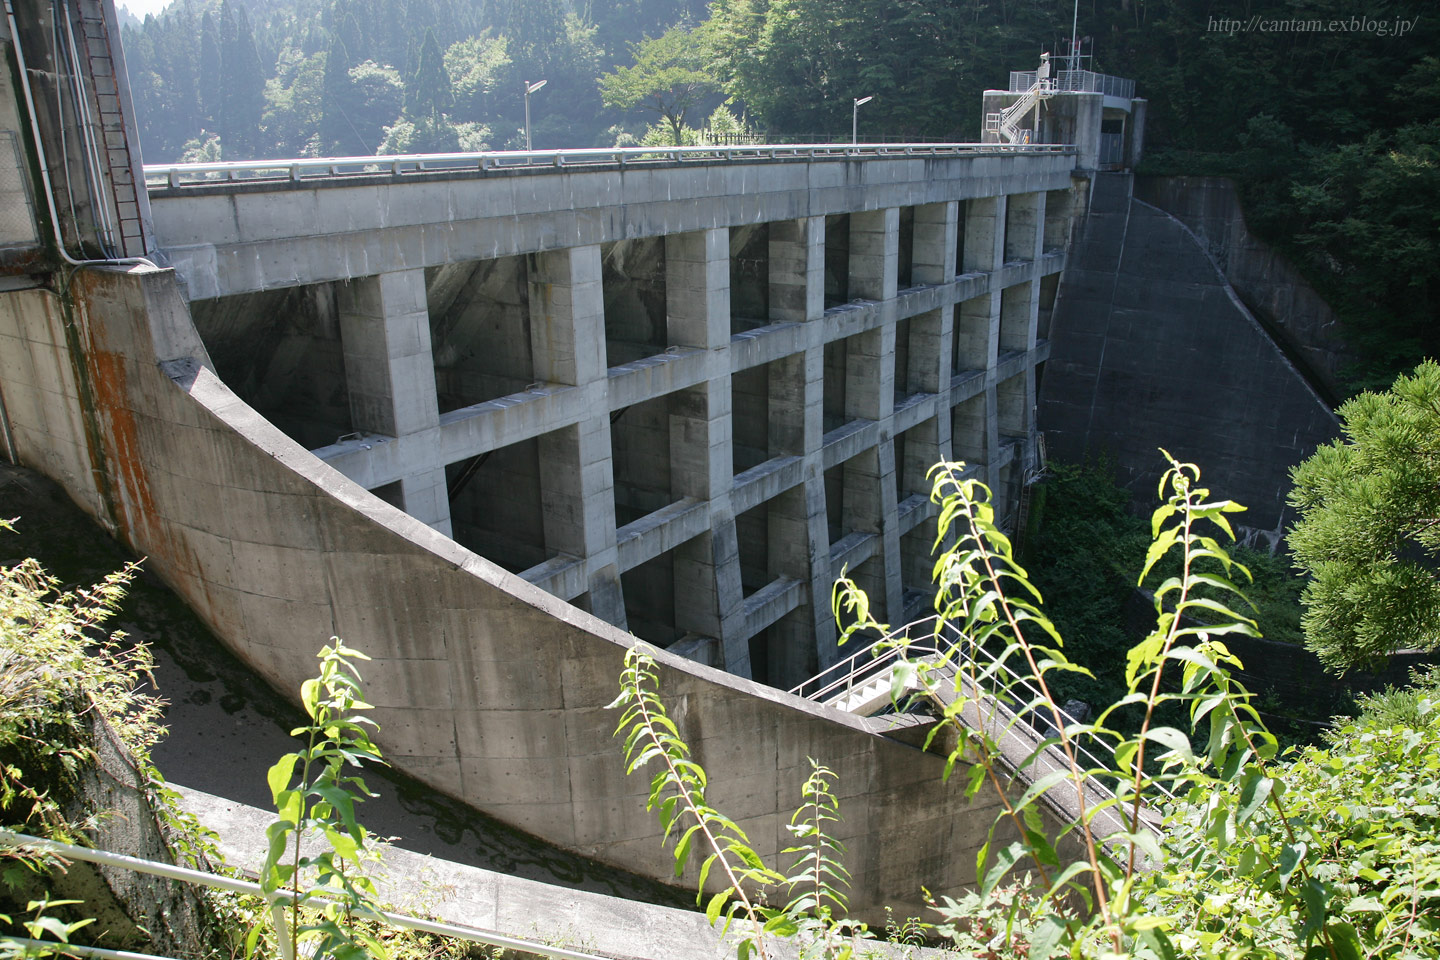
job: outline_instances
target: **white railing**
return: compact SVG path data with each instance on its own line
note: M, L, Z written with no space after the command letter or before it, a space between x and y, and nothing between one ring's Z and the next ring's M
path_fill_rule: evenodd
M52 853L67 859L78 860L207 887L260 897L268 901L276 929L283 960L295 960L294 944L289 940L287 924L283 921L283 910L292 898L287 894L268 896L257 883L92 848L85 848L0 829L0 846L29 848ZM477 928L444 923L407 915L381 911L377 916L392 926L560 960L607 960L601 957L539 942L516 938ZM79 954L110 960L167 960L149 955L65 943L18 940L23 943L67 954ZM323 906L330 902L313 897L305 903Z
M881 648L886 641L880 640L790 690L792 694L821 703L833 704L844 700L855 690L890 672L901 659L938 665L940 682L952 682L961 667L956 658L962 643L973 655L1008 676L1009 690L1014 695L1022 688L1028 704L1043 695L1031 678L1021 674L981 646L965 642L954 628L946 626L954 642L949 652L927 643L899 644ZM1092 769L1116 770L1113 744L1087 731L1082 731L1070 738L1078 758ZM1048 709L1017 709L1017 705L1001 700L1001 705L1041 739L1057 736ZM1068 728L1081 722L1057 705L1060 721ZM1166 785L1157 781L1151 785L1158 792L1173 800L1174 794ZM1107 794L1114 795L1104 784L1096 782Z
M1058 92L1099 93L1125 100L1134 99L1135 80L1086 70L1057 70L1050 79L1052 89ZM1010 71L1008 92L1024 93L1035 84L1037 71Z
M885 143L881 144L782 144L682 147L671 146L530 151L281 159L144 165L145 184L152 188L193 186L232 182L327 179L360 176L406 176L444 172L503 171L605 166L636 166L692 162L807 161L834 159L874 159L991 154L998 152L1073 153L1073 145L1037 144L1019 148L1006 145L970 143Z

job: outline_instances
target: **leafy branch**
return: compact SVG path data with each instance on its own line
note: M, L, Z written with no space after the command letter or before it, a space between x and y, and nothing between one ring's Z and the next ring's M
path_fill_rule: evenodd
M356 868L361 860L371 855L368 830L356 820L355 805L372 795L361 778L346 771L367 762L384 763L366 728L376 726L360 712L372 708L363 700L359 672L352 661L370 659L336 638L320 651L321 672L301 685L301 701L312 722L291 732L307 739L304 749L284 755L266 774L279 819L266 830L269 846L259 881L271 904L285 903L284 924L277 920L275 932L284 952L307 940L314 941L312 957L346 960L388 956L385 945L355 922L357 918L380 919L378 895L372 880ZM302 923L302 906L319 906L319 915ZM317 853L305 853L306 840L326 843ZM247 940L247 953L253 953L259 930L257 926Z

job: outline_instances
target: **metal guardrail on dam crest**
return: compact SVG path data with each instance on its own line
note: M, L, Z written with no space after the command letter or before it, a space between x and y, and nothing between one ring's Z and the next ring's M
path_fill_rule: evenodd
M817 160L863 160L994 155L1075 153L1074 146L1058 144L912 143L877 144L783 144L724 146L600 148L510 152L452 153L324 158L303 158L144 165L146 186L157 189L256 181L309 181L362 176L402 176L464 172L537 171L604 166L628 167L703 162L809 162Z

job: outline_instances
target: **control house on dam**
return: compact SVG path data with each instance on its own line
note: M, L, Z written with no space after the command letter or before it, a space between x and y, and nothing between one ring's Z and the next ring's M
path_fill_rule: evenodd
M168 185L150 191L156 235L189 293L191 314L220 376L242 399L315 455L373 493L531 583L663 648L786 689L836 659L830 585L846 570L894 623L929 604L934 527L927 469L941 458L964 459L995 491L1003 515L1036 462L1035 396L1048 352L1049 322L1075 202L1070 150L1053 148L1006 157L979 151L766 153L617 163L605 155L565 158L584 167L340 176L213 184L192 171L159 171Z

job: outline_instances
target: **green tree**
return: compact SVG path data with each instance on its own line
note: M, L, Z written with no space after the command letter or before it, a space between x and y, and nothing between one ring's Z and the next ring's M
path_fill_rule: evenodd
M305 55L298 47L290 46L281 51L277 64L277 75L269 80L266 87L266 107L262 122L267 142L282 156L318 155L321 151L317 133L321 122L326 58L324 54Z
M417 123L421 121L436 121L453 107L454 98L450 79L445 70L444 58L433 30L427 30L420 50L416 69L406 86L404 112L406 118Z
M213 128L216 117L223 111L221 105L223 85L222 74L214 68L221 62L219 33L211 13L207 9L201 20L199 51L200 63L208 65L208 69L201 69L198 74L198 95L202 123L207 121Z
M260 152L259 127L264 109L265 72L260 63L248 17L243 6L222 0L219 19L220 47L219 71L223 85L220 94L220 109L215 121L230 159L248 159Z
M451 82L457 116L465 118L485 118L493 113L493 97L511 62L507 49L508 41L503 37L494 37L486 32L451 45L443 55L444 68Z
M1440 556L1440 365L1428 360L1383 393L1362 393L1340 407L1343 437L1325 446L1291 472L1295 484L1289 500L1302 516L1287 538L1298 565L1312 577L1303 595L1306 644L1326 665L1339 671L1382 664L1393 651L1410 647L1432 650L1440 648L1440 581L1435 568Z
M669 127L675 143L682 142L686 113L705 96L719 89L718 81L709 67L708 35L703 28L694 30L676 25L657 38L647 39L631 46L634 64L603 75L597 83L605 106L626 110L639 108L656 113Z
M364 145L366 153L373 153L384 135L385 128L395 122L401 115L404 93L403 82L398 71L392 67L366 60L350 68L349 75L353 104L348 113L356 135Z
M359 49L360 39L358 27L353 18L347 14L340 22L332 36L326 53L321 95L321 111L318 128L320 150L327 155L359 155L372 152L362 141L350 116L350 110L355 106L350 72L354 64L351 48Z

